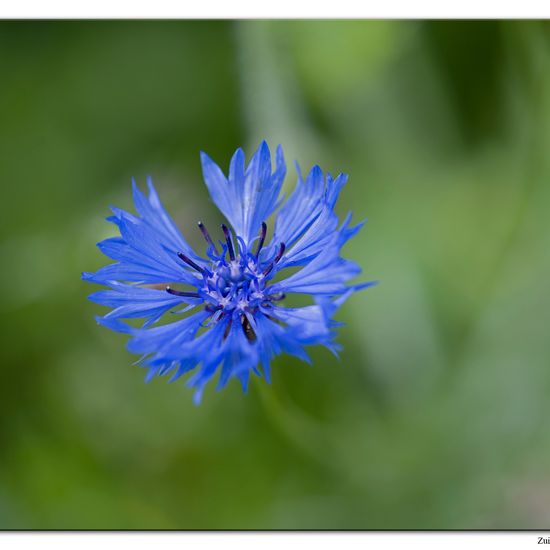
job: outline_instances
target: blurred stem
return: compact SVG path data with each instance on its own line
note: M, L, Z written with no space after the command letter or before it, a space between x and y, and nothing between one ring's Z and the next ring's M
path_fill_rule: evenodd
M315 145L316 137L309 124L304 102L301 96L289 48L284 46L288 43L289 23L277 21L241 21L235 23L239 74L241 85L243 115L248 136L253 148L263 139L276 143L284 144L285 151L291 154L291 158L308 158ZM288 35L282 35L285 29Z
M274 386L266 384L264 379L257 379L257 385L262 403L269 419L277 430L299 451L308 458L313 460L324 469L333 470L335 464L339 464L338 460L334 460L332 448L326 434L326 429L287 400L284 403L274 390Z

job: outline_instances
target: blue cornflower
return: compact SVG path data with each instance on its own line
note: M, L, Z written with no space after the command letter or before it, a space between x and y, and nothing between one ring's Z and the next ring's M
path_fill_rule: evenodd
M127 349L142 356L142 364L149 369L146 379L171 374L171 381L194 369L186 385L196 388L194 400L199 403L206 383L219 371L218 389L223 388L231 377L238 378L246 392L251 372L270 381L270 360L283 351L309 362L304 346L321 344L336 354L339 347L334 341L336 327L341 324L330 319L336 310L350 294L375 283L347 286L346 282L362 271L356 264L340 257L340 249L364 224L350 227L351 213L340 226L333 208L348 176L341 174L335 179L315 165L304 180L297 164L298 180L295 189L285 203L279 197L286 171L282 148L277 148L274 172L268 145L263 142L246 167L243 149L238 149L231 160L228 178L206 154L201 154L204 179L212 199L230 224L220 226L224 238L216 243L201 221L198 226L206 242L206 257L198 255L186 241L161 203L152 182L148 179L149 197L144 196L133 181L133 197L138 216L113 207L113 216L106 218L118 226L121 235L98 243L99 250L116 262L91 273L84 273L82 279L111 287L91 294L90 300L113 309L97 321L108 328L131 335ZM294 293L310 295L314 304L304 307L284 307L285 296ZM152 327L168 311L182 315L180 319ZM272 238L267 242L267 221L278 208ZM141 328L133 328L120 320L138 318L146 320ZM298 268L284 279L284 269Z

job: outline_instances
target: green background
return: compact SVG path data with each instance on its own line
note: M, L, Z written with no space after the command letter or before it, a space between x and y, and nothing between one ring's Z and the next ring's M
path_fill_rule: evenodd
M0 415L0 528L75 529L486 528L546 528L550 526L550 26L540 22L341 21L337 22L4 22L0 23L0 302L1 306ZM94 245L114 231L104 220L111 203L131 210L131 176L143 184L150 173L165 203L192 244L204 247L195 221L220 221L201 180L199 150L205 150L226 169L232 152L241 144L250 156L262 138L283 145L290 168L287 186L295 183L292 161L351 174L338 208L370 221L344 252L363 266L365 277L382 283L350 299L337 315L346 324L338 337L344 348L339 362L323 349L312 350L313 367L282 356L275 361L271 387L256 379L245 397L234 380L221 394L209 388L200 407L193 406L189 388L157 378L148 385L125 347L126 337L97 326L93 317L105 310L85 298L95 287L80 281L80 271L94 271L106 262Z

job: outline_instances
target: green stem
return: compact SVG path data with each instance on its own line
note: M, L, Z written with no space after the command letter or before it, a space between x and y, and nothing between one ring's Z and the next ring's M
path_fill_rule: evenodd
M269 419L277 430L297 449L308 458L312 459L325 469L333 470L336 461L331 459L333 454L326 428L307 415L287 399L283 402L273 386L266 384L264 380L259 380L257 385L262 403Z

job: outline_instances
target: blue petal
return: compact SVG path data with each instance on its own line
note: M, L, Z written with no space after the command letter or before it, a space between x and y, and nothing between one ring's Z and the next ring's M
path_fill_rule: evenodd
M110 264L101 268L96 273L83 273L83 280L100 284L109 284L114 281L122 281L148 284L172 282L186 282L181 275L169 270L142 267L136 264L127 264L120 262L121 263Z
M228 220L238 236L242 238L247 246L256 238L262 223L274 212L286 172L286 167L281 146L277 148L275 170L272 174L271 154L265 140L253 156L247 168L244 168L245 162L244 154L241 149L237 150L231 161L228 180L222 171L205 153L201 153L201 157L204 179L212 199L216 205Z
M359 274L361 270L359 266L353 262L341 258L333 251L329 251L319 255L301 270L297 273L284 280L274 284L271 288L273 292L314 294L334 296L344 293L348 288L345 283L350 279Z
M271 245L277 247L280 242L284 242L287 248L285 255L279 264L278 269L305 264L319 254L333 238L338 222L338 218L334 212L334 207L339 194L347 179L347 175L341 174L334 180L330 174L324 175L319 166L314 166L310 171L304 183L298 167L298 181L295 191L283 206L277 216L274 235Z
M118 266L124 271L129 271L136 274L128 275L132 278L125 279L120 273L115 279L120 280L125 280L133 282L180 282L194 285L198 276L180 261L173 260L178 257L167 255L164 249L158 249L156 243L150 244L145 237L140 245L130 246L123 237L114 237L100 242L97 246L105 255L119 262ZM105 280L108 275L103 274L98 271L96 279L102 283L101 279ZM132 226L127 226L125 232L128 236ZM150 254L151 250L155 251L156 247L156 257ZM137 228L136 232L143 231ZM139 234L137 238L139 243Z
M284 256L277 266L278 270L288 267L297 266L306 264L322 252L334 239L334 235L338 224L338 219L332 211L328 207L324 207L308 229L295 244Z
M134 204L142 220L154 230L159 241L164 247L173 252L182 252L191 257L195 257L195 253L183 237L175 224L163 206L156 191L151 178L147 177L147 182L149 193L148 199L139 189L134 180L132 180Z
M97 245L103 253L118 262L105 267L92 274L86 274L86 280L106 285L110 281L122 281L140 283L179 282L194 284L197 280L197 274L179 260L177 253L181 252L193 258L199 265L204 266L206 262L195 254L183 238L162 205L150 178L148 182L150 193L148 199L144 196L133 181L133 192L136 208L141 218L117 208L112 208L114 216L108 219L118 226L121 236L104 240Z
M172 295L164 291L133 286L116 283L111 283L112 290L103 290L96 292L89 296L89 300L114 309L105 315L107 319L111 318L115 319L122 318L147 318L146 326L156 321L165 313L183 303L197 303L196 299L177 296Z
M317 165L311 169L304 183L300 174L298 171L298 179L295 190L281 208L277 215L274 233L278 242L284 242L289 249L319 215L323 205L322 201L324 193L324 189L323 172Z
M242 207L244 215L243 237L247 245L256 237L261 227L261 223L267 220L275 210L280 192L286 173L286 167L282 150L279 145L276 154L276 171L271 175L271 155L266 142L264 140L251 160L245 175L245 184Z
M211 315L203 310L183 319L164 325L148 329L135 329L133 332L133 337L128 344L129 351L140 354L153 354L154 358L162 357L167 360L181 359L181 346L186 344L194 339L203 322Z

